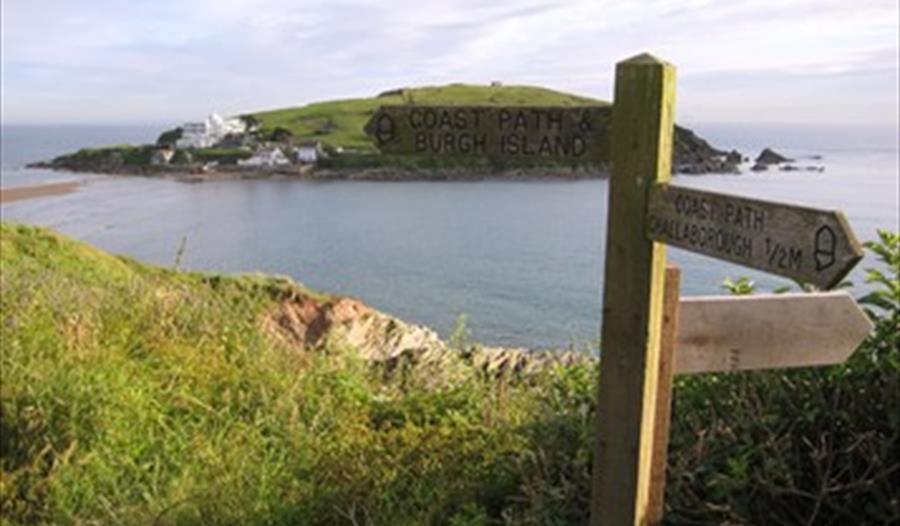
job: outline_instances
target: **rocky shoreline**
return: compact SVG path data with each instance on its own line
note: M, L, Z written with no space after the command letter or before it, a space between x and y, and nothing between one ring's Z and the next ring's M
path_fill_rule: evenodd
M117 176L153 177L194 183L199 182L229 180L255 180L264 179L277 180L394 182L423 181L544 180L576 180L601 179L610 175L606 167L554 168L550 167L516 168L496 171L467 168L448 168L424 170L411 170L387 167L367 168L317 168L310 166L266 168L244 168L233 166L222 166L206 169L195 167L178 168L171 166L91 166L62 162L40 162L29 164L27 168L38 168L83 173Z
M135 166L114 163L84 164L63 157L47 162L32 163L27 167L73 172L120 176L154 177L190 183L230 180L259 180L350 181L391 182L431 181L474 181L497 180L504 181L583 180L602 179L609 176L608 166L549 166L508 168L499 170L472 166L423 169L413 169L385 166L380 167L324 168L308 165L293 165L264 168L229 165L206 167L199 165L180 166L174 165L157 165ZM741 164L750 161L736 150L722 152L714 149L703 140L698 138L704 144L699 147L682 147L673 160L673 172L682 175L741 174ZM801 166L766 147L750 168L750 172L763 172L771 168L786 172L796 171L823 172L825 168L820 164Z
M409 323L374 309L357 299L342 296L316 297L291 284L277 292L277 306L262 319L261 323L268 333L285 344L300 351L344 347L354 349L366 362L384 367L385 372L390 372L406 364L441 369L461 357L490 377L513 376L524 378L558 366L570 366L574 364L596 364L597 356L581 352L483 346L478 344L453 345L441 339L437 333L428 327Z

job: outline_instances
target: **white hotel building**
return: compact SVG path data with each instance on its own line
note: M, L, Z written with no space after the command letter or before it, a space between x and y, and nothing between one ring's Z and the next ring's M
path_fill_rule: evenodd
M205 121L199 122L187 122L182 125L182 134L180 139L176 142L176 146L180 148L202 148L211 147L223 139L226 135L231 134L243 133L247 129L245 124L241 119L234 117L225 119L213 112Z

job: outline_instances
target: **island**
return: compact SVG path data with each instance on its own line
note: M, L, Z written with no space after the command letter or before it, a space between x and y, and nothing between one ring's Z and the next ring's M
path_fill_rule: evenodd
M421 180L526 179L551 178L582 179L605 177L608 173L606 165L586 165L540 157L524 160L414 157L380 154L364 131L365 124L380 106L404 104L433 105L572 106L610 106L606 101L533 86L509 86L494 81L489 85L456 84L387 90L374 97L320 102L303 106L249 113L227 118L213 114L203 121L186 123L161 133L154 144L86 148L29 166L90 173L170 177L187 181L235 178L295 178L319 180L371 180L388 181ZM673 154L673 171L684 174L738 173L743 157L740 152L717 149L691 130L676 124Z

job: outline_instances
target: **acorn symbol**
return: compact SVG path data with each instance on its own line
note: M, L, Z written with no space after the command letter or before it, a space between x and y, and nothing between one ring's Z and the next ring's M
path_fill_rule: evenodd
M379 145L383 145L393 140L395 133L395 124L393 119L386 113L378 117L375 123L375 131L374 135Z
M816 232L815 237L815 245L814 256L816 263L816 270L821 271L830 267L835 263L836 243L836 237L833 231L828 225L820 227Z

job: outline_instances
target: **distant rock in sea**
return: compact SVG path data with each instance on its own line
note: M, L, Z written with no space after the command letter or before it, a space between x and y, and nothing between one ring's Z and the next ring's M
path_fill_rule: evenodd
M765 148L758 156L755 161L757 165L769 165L793 162L793 159L788 158L776 152L770 148Z
M795 160L786 157L776 152L770 148L765 148L755 160L755 164L751 167L751 171L756 172L763 172L768 170L770 166L776 166L779 171L784 172L796 172L800 171L815 172L824 172L824 166L808 165L801 165L795 164ZM821 159L821 156L813 156L809 159Z

